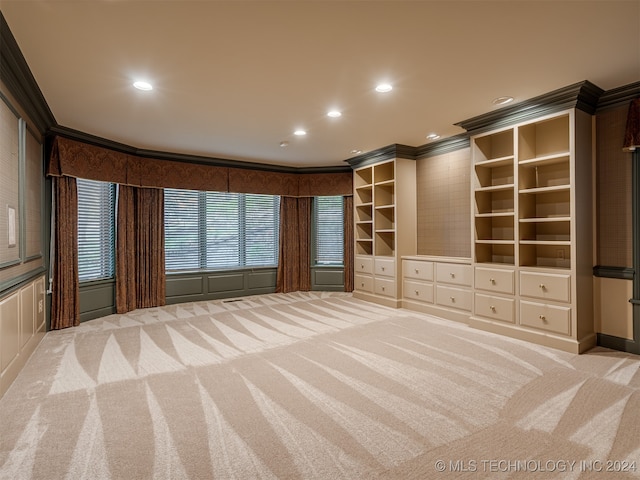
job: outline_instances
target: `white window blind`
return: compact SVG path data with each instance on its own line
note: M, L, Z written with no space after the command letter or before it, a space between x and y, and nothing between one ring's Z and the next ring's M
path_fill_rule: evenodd
M110 278L114 277L115 235L115 185L111 183L77 179L78 215L78 266L80 282Z
M259 266L277 266L278 259L279 207L279 196L216 192L201 192L172 189L165 189L165 233L166 267L168 271L208 269L226 269Z
M315 265L342 265L344 256L344 217L343 196L324 196L314 198L315 249Z

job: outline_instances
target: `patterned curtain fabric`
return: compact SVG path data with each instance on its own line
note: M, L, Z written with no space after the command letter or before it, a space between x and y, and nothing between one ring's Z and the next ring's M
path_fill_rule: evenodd
M623 150L632 152L639 148L640 148L640 98L637 98L630 103L627 119L625 135L623 146Z
M352 292L354 288L354 227L353 196L345 196L344 199L344 288L345 292Z
M62 137L56 137L53 142L46 173L51 176L68 176L115 183L130 186L156 188L174 188L209 191L265 194L296 197L332 195L350 195L352 191L352 171L333 173L291 173L184 162L158 158L150 158L132 155Z
M147 189L120 185L118 195L116 269L116 309L118 313L124 313L139 308L145 308L165 305L166 287L164 244L164 193L162 189Z
M286 293L296 291L307 291L311 290L310 265L310 250L311 198L282 197L280 211L280 238L279 261L277 271L276 293Z
M135 224L135 214L134 187L118 185L116 223L116 258L115 262L116 298L116 313L125 313L136 309L137 301L137 292L135 287L136 279Z
M71 177L57 177L52 180L55 198L54 212L55 222L54 241L55 249L52 261L54 265L53 272L51 316L51 330L80 325L79 306L78 253L77 249L78 221L77 192L76 179Z

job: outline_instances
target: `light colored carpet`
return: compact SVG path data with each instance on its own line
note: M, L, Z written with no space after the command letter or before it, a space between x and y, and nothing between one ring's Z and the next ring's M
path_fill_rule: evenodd
M249 297L237 302L212 301L147 309L87 322L76 328L48 333L12 387L0 401L0 479L279 479L596 478L640 478L640 357L598 348L580 357L468 328L464 325L401 309L395 310L357 300L345 293L294 293Z

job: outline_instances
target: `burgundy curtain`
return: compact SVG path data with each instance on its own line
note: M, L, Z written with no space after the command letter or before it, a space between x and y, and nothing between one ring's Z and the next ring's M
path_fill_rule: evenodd
M51 311L51 329L60 329L80 325L79 306L78 251L77 252L78 220L77 193L76 179L72 177L53 177L53 184L55 203L54 208L55 228L53 233L55 250L52 258L53 266L52 300Z
M166 300L166 282L164 244L164 198L163 189L141 188L119 185L118 198L116 254L116 312L123 313L139 308L145 308L165 305Z
M310 249L311 198L282 197L280 209L280 236L279 259L277 275L276 293L286 293L296 291L309 291L311 287L310 261Z
M624 141L623 146L623 150L632 152L639 148L640 148L640 98L636 98L630 103L628 113Z
M354 288L354 223L353 200L353 196L345 196L344 199L344 288L345 292L352 292Z

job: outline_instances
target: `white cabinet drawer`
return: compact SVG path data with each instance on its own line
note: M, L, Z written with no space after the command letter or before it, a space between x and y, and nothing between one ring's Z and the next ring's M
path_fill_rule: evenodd
M471 291L467 289L463 289L439 285L437 285L436 292L436 303L439 305L446 306L463 310L471 311Z
M375 278L374 281L374 293L384 296L395 297L396 295L396 287L395 280L391 279Z
M520 272L520 295L525 296L563 302L570 302L570 290L571 284L570 275L566 274L534 273L535 272Z
M395 276L395 259L375 258L374 261L374 271L375 275L379 275L391 277Z
M433 262L426 261L404 260L403 263L403 277L408 278L421 280L432 281L433 279Z
M520 301L520 324L523 325L561 334L569 335L570 331L571 308L567 307L549 305L524 301Z
M481 267L476 267L475 271L474 288L488 291L509 294L515 294L515 272L512 270L487 268Z
M443 263L436 263L436 279L438 283L444 283L463 286L471 286L472 276L472 270L470 265L451 264Z
M475 296L474 313L479 316L511 323L515 323L515 300L511 298L497 297L476 293Z
M432 283L428 283L405 280L403 283L403 294L405 298L424 302L433 303L434 292Z
M373 292L373 279L371 276L354 274L354 285L356 290L364 291L369 292Z
M362 273L373 274L373 257L368 257L356 256L354 264L354 273Z

